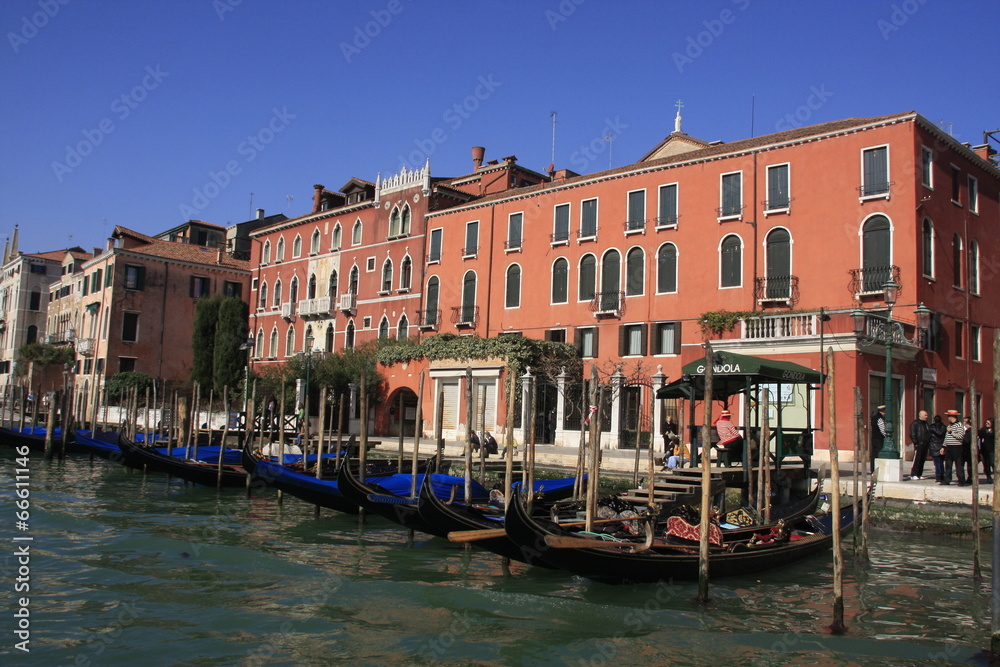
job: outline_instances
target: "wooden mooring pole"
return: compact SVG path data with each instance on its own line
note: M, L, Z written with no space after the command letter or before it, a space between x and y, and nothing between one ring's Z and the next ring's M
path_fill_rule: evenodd
M969 437L971 442L971 512L973 575L973 582L982 582L981 559L981 534L979 520L979 488L978 473L979 465L978 436L979 416L976 398L977 394L976 379L972 378L970 386L971 404L971 426L972 432Z
M711 439L714 372L714 357L711 342L705 341L704 405L703 420L701 432L701 455L702 477L699 552L699 588L697 601L702 604L709 603L709 522L711 507Z
M991 665L1000 665L1000 584L997 579L1000 575L1000 476L997 472L1000 467L1000 447L995 447L994 451L992 535L993 545L992 553L991 640L989 655ZM996 351L1000 350L1000 329L995 329L993 340L993 412L994 418L1000 415L1000 354Z
M827 394L828 406L827 413L828 417L831 481L833 552L833 567L834 573L833 588L834 600L831 630L834 634L843 634L846 630L844 619L842 538L841 527L839 458L837 450L835 372L833 348L826 352L826 365L827 369L826 380L829 384Z

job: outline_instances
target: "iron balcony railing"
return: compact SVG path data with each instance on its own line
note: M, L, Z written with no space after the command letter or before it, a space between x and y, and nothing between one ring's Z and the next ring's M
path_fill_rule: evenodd
M598 292L591 303L591 311L597 316L620 316L623 310L624 302L624 292L619 290Z
M900 267L893 265L878 265L850 270L851 277L850 290L855 296L881 294L883 286L890 278L901 286L900 275Z
M861 197L873 196L889 194L894 183L895 182L889 181L884 182L877 182L865 183L857 187L858 190Z
M475 305L465 305L467 306L452 307L452 313L451 322L459 327L474 327L477 325L479 316L479 307Z
M793 275L777 275L775 276L759 277L755 279L755 297L758 302L769 301L784 301L790 306L798 301L798 277Z
M441 310L428 309L426 310L417 310L417 324L418 328L427 329L437 329L438 326L441 319Z

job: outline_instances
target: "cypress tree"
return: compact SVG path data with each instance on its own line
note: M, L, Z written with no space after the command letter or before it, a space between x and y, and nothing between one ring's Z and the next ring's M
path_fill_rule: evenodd
M200 299L197 304L192 339L193 360L192 381L197 382L203 387L210 387L213 379L215 337L220 305L223 299L219 294L214 296Z
M242 384L249 351L245 348L240 348L246 343L248 336L248 319L249 315L247 302L235 297L222 299L219 308L214 344L214 387L218 393L227 385L231 391Z

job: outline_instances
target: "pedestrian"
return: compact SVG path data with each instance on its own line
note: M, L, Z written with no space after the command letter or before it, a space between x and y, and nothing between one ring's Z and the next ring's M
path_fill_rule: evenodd
M971 483L973 478L972 461L972 441L975 430L972 425L971 418L967 417L963 421L965 431L963 436L962 447L963 460L965 465L966 475L966 479Z
M953 409L946 412L947 422L944 443L945 468L943 485L950 485L953 468L960 487L970 484L966 481L963 457L963 440L965 432L964 424L960 420L959 412Z
M678 426L674 417L672 415L667 417L662 430L662 435L664 443L664 449L665 453L669 458L673 445L672 439L675 439L679 432Z
M716 447L720 449L720 455L723 449L726 455L726 466L738 465L742 465L744 444L742 436L731 420L731 413L727 410L723 410L714 425L719 437Z
M940 484L944 482L944 441L946 433L946 428L940 415L935 415L934 419L929 428L930 433L929 440L929 447L935 471L935 481Z
M989 484L993 482L993 470L995 443L994 420L991 418L985 420L983 427L978 431L978 443L984 471L986 476L986 480Z
M471 430L470 441L471 446L473 452L478 452L481 444L480 440L475 430Z
M886 406L880 404L872 414L870 420L870 432L871 436L870 441L870 471L874 472L876 459L882 451L886 434L885 412Z
M931 440L930 426L928 422L929 415L925 410L921 410L911 424L909 428L909 435L911 442L914 446L914 456L910 474L910 480L923 480L923 470Z

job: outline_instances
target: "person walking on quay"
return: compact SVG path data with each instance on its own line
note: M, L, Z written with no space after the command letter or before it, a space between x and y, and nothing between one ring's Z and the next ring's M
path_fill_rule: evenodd
M993 483L993 470L995 443L994 420L990 418L985 421L983 426L978 433L978 443L987 483Z
M910 479L915 480L919 480L923 479L923 471L931 439L930 426L928 422L929 415L925 410L921 410L911 424L909 428L909 435L911 442L914 446L914 456L910 474Z
M957 478L959 486L966 486L970 483L966 482L963 457L963 440L965 432L964 424L959 420L960 416L957 410L947 410L946 415L948 421L944 443L945 469L943 485L950 485L953 467Z
M871 442L870 459L871 472L874 472L875 466L875 462L883 448L884 442L886 435L885 411L886 405L879 405L871 416L870 423Z
M929 427L929 447L935 471L935 481L940 484L944 482L944 441L946 433L946 427L943 422L940 415L936 415Z

